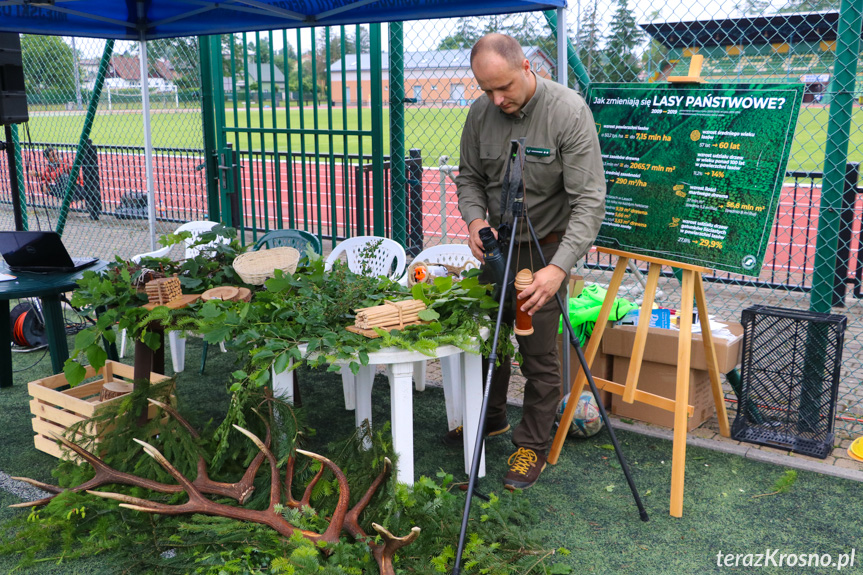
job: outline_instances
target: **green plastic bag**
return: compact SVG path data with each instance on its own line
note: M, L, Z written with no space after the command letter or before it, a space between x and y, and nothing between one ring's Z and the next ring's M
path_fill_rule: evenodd
M570 322L583 347L586 343L587 338L591 335L608 290L594 284L585 287L577 297L568 299L568 310ZM638 309L637 305L625 299L616 297L609 316L609 321L618 321L634 309ZM559 334L563 334L563 323L562 318L559 324Z

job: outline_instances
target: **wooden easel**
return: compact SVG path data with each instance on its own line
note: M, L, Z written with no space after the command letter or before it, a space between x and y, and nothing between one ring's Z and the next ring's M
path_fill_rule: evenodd
M704 288L701 274L709 271L707 268L598 246L597 251L619 257L614 273L585 354L588 367L592 365L626 269L631 258L649 262L650 266L625 385L594 377L597 388L622 396L623 402L632 403L636 400L674 413L672 471L670 505L670 514L675 517L682 517L687 421L695 410L688 403L690 380L691 344L693 297L696 302L700 322L706 361L721 435L730 438L730 428L721 385L713 338L710 329ZM682 270L682 300L679 309L679 334L677 368L677 381L674 400L638 390L637 385L660 272L663 265ZM569 401L563 414L548 457L548 463L556 464L573 417L577 401ZM687 76L672 76L667 78L668 82L681 84L704 83L701 74L703 56L695 53L691 59ZM579 397L587 380L584 369L580 371L570 390L570 397Z
M618 260L585 354L588 366L592 365L630 258L650 262L647 282L625 385L594 377L597 388L622 396L623 402L632 403L636 400L674 413L670 515L681 518L682 514L687 422L694 410L688 403L690 381L691 345L693 298L697 306L711 388L722 436L730 437L730 430L719 373L713 338L710 329L704 287L701 274L710 270L703 267L606 248L598 247L597 251L617 256ZM679 312L679 334L675 399L671 399L638 390L637 384L646 342L652 309L662 265L682 270L682 297ZM563 414L547 461L556 464L573 417L577 401L569 401ZM579 397L588 379L582 369L572 386L570 397Z

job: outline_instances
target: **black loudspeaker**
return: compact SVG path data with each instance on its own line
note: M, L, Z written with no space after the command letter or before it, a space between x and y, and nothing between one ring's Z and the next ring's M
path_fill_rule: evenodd
M15 33L0 33L0 125L25 123L29 119L26 96L21 47L19 35Z

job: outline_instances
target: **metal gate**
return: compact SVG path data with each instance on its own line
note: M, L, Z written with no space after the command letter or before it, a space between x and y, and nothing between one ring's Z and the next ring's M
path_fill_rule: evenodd
M217 198L221 221L239 229L244 241L254 241L265 231L284 228L303 229L335 243L344 238L359 235L389 235L391 224L385 189L384 90L380 24L366 26L312 29L236 35L210 38L207 48L204 84L212 87L214 117L205 119L205 137L211 174L219 174L208 185L211 203Z

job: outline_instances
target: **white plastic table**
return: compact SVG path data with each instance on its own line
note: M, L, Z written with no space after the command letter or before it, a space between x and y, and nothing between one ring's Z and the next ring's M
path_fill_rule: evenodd
M448 421L451 429L459 425L463 426L465 471L469 473L474 451L482 402L482 379L481 356L477 353L467 353L454 346L444 345L437 347L432 357L418 352L396 348L385 348L369 354L369 363L361 367L355 379L355 390L345 389L347 409L355 405L355 418L357 426L372 419L371 394L376 365L386 365L390 384L391 422L394 449L398 456L397 481L410 484L414 483L413 438L413 416L412 387L415 362L440 358ZM272 373L274 393L293 400L293 371L286 371L280 374ZM479 477L485 476L485 461L483 452L480 461ZM300 347L301 352L305 353L304 345Z

